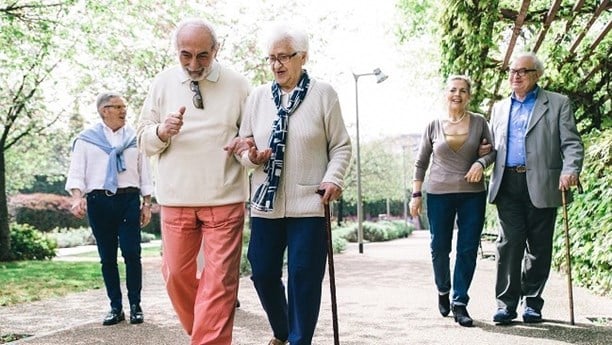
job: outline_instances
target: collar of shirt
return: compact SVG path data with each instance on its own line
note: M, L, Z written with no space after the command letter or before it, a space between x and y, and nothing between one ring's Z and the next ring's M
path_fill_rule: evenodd
M107 139L112 146L117 146L121 144L124 137L125 131L125 126L122 127L116 131L113 131L112 129L102 122L104 133Z
M511 96L512 102L529 103L535 102L539 89L540 89L537 83L533 90L529 91L523 101L518 100L516 97L514 92L512 92Z

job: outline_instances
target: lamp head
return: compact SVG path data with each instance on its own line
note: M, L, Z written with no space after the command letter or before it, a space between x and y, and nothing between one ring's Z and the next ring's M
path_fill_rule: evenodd
M381 71L380 68L375 68L377 69L374 69L373 73L376 77L377 84L378 83L380 83L384 81L389 77Z

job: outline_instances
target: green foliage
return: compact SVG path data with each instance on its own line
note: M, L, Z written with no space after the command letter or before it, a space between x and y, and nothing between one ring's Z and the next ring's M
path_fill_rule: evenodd
M363 202L372 202L390 199L396 201L403 200L404 180L406 173L404 167L412 166L410 158L403 159L401 150L399 154L391 149L396 148L401 148L401 145L394 146L383 140L376 140L360 144L362 197ZM343 197L346 202L350 204L356 205L357 201L357 182L356 147L353 150L353 158L346 174L345 183L345 189L343 193Z
M55 250L58 246L54 241L49 239L44 236L32 226L25 224L11 224L11 240L12 260L43 260L52 259L56 255Z
M439 22L441 36L442 58L440 71L444 79L452 74L464 74L470 76L473 82L471 104L471 108L476 110L487 96L487 89L482 87L485 80L493 80L494 74L489 71L489 67L495 63L489 58L489 51L493 45L493 31L494 25L498 18L497 12L498 0L482 1L477 2L458 0L442 0L444 10L440 12Z
M572 259L572 276L577 283L601 294L612 295L612 214L611 210L612 190L612 129L601 132L595 132L585 138L586 148L585 163L581 178L585 193L581 194L575 194L575 200L568 205L568 222L570 237L570 251ZM557 229L554 239L554 249L553 266L562 271L566 271L565 240L562 210L560 210L558 220Z

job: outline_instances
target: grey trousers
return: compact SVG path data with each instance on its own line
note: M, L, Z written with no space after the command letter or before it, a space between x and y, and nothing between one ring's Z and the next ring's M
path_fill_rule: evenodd
M496 203L501 226L496 245L497 253L497 269L495 290L498 308L504 308L510 311L516 311L518 304L523 301L525 307L530 307L538 311L542 309L544 302L542 295L550 271L552 251L552 240L554 231L557 208L536 208L530 201L526 180L526 174L506 171L503 177Z

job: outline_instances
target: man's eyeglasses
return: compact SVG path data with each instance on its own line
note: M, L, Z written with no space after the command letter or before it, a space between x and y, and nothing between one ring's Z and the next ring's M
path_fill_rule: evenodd
M293 53L289 55L285 55L283 54L276 56L271 55L265 58L267 62L271 65L274 65L275 62L279 62L282 65L288 62L290 59L298 54L297 50L296 52Z
M126 109L126 106L124 105L105 105L104 108L113 108L117 110L121 110Z
M195 92L192 100L194 106L199 109L204 109L204 107L202 95L200 91L199 84L197 81L191 81L190 85L191 91Z
M523 77L527 75L527 73L534 72L538 71L535 69L528 69L522 68L522 69L515 70L517 69L509 69L509 71L508 71L510 76L514 76L515 75L519 77Z

